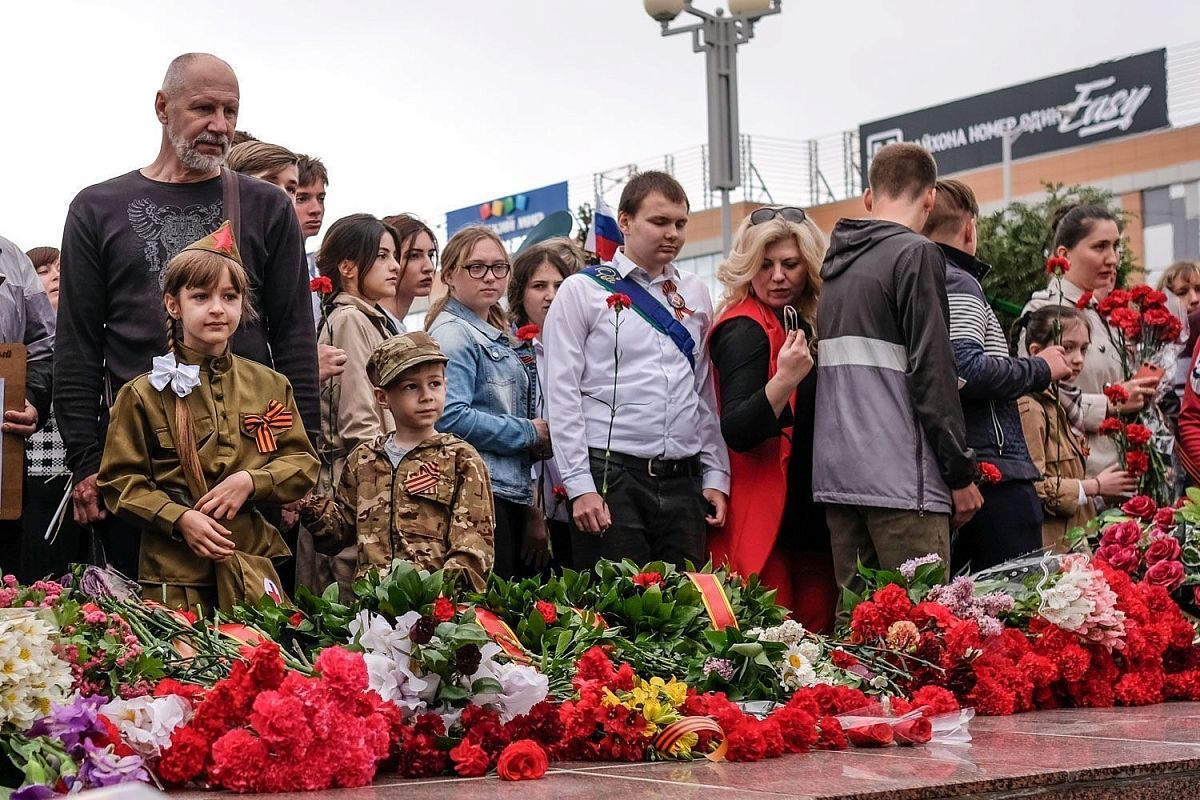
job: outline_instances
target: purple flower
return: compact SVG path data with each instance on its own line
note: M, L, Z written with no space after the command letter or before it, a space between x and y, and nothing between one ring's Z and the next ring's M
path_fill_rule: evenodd
M113 598L120 601L125 601L134 596L136 586L118 572L109 568L102 568L94 566L87 566L80 579L79 588L82 593L96 599Z
M86 756L80 766L80 777L88 788L109 786L125 782L149 782L149 776L141 756L135 755L119 757L114 753L112 744L101 747L95 745L89 740L84 740Z
M705 662L703 668L706 677L714 672L725 681L731 681L734 674L734 666L730 660L721 658L710 657Z
M918 568L925 565L938 563L942 561L941 556L935 553L930 553L926 555L910 559L900 565L899 571L906 580L912 580Z
M48 800L57 794L52 787L42 784L33 784L14 791L10 797L10 800Z
M51 715L34 723L28 731L30 737L43 735L60 741L63 747L72 757L77 758L82 754L81 746L90 735L106 736L106 729L97 721L98 707L108 702L108 698L98 695L84 697L76 693L69 704L51 703Z

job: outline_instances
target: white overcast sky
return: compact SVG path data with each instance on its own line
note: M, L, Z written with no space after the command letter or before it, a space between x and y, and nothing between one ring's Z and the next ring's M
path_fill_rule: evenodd
M241 127L264 139L322 157L331 171L327 223L347 213L415 211L426 216L701 143L706 139L704 61L682 36L663 39L638 0L213 0L202 3L144 0L4 2L5 44L0 50L5 185L0 195L0 234L28 247L59 243L66 206L80 188L150 163L161 137L151 104L167 64L177 53L211 51L232 63L242 84ZM741 132L800 140L854 127L859 123L1157 47L1200 40L1200 2L1189 0L998 1L783 0L783 14L764 19L739 56ZM695 0L698 7L715 8L716 0Z

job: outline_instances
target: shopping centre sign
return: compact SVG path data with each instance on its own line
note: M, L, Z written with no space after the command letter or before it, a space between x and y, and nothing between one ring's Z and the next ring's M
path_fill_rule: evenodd
M447 235L451 236L466 225L481 224L490 227L506 242L526 235L551 213L561 210L569 210L567 182L561 182L448 212L446 216Z
M941 174L954 173L1001 162L1003 135L1019 126L1024 130L1013 146L1013 156L1018 158L1074 147L1101 140L1168 126L1166 87L1166 50L1160 49L878 121L859 126L860 156L865 174L873 155L884 145L898 140L917 143L934 153Z

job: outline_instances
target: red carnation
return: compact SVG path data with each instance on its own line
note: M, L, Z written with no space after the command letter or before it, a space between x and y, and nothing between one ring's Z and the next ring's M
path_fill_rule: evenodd
M559 483L552 488L552 494L558 501L564 501L568 499L568 492L565 486Z
M1001 482L1003 477L1001 470L993 464L986 462L979 462L980 482L987 484L997 484Z
M464 739L456 746L449 751L450 757L454 764L454 769L457 774L463 777L480 777L487 773L490 763L489 755L484 748L468 739Z
M1130 443L1135 446L1142 446L1149 442L1152 436L1152 432L1145 426L1137 423L1129 423L1125 429L1125 434Z
M613 309L618 312L632 307L632 300L627 294L621 293L612 293L607 297L606 302L609 308Z
M1106 318L1114 311L1121 308L1126 308L1130 301L1130 294L1125 290L1119 289L1115 289L1106 296L1099 304L1098 311L1101 316Z
M1131 475L1136 476L1144 475L1149 469L1149 457L1147 453L1143 452L1128 452L1125 459L1126 469Z
M554 604L545 600L538 600L535 604L535 608L542 616L547 625L553 624L557 619L557 610Z
M845 650L839 647L834 649L831 653L831 659L836 667L843 669L848 669L853 667L859 665L860 661L857 657Z
M1109 318L1109 322L1113 325L1120 327L1127 338L1136 338L1140 332L1141 324L1141 315L1133 309L1129 308L1119 308L1113 310Z
M1060 276L1068 271L1070 267L1070 262L1066 257L1055 256L1048 259L1046 263L1046 269L1049 274Z
M339 646L332 646L321 650L314 665L324 681L337 693L341 695L366 691L369 686L368 673L363 654L349 651Z
M435 600L433 611L433 617L438 622L446 622L453 618L455 611L455 606L448 598L441 596Z
M1145 325L1152 327L1161 327L1168 326L1174 317L1166 308L1154 307L1145 311L1142 318Z
M663 581L660 573L655 570L650 572L641 572L633 576L631 580L634 584L645 588L656 585L662 585Z
M1093 291L1086 291L1076 303L1076 307L1081 310L1085 309L1092 303L1094 295Z
M1101 423L1097 431L1103 435L1120 435L1124 430L1124 425L1117 417L1106 417Z
M1163 292L1159 290L1151 290L1146 293L1142 302L1143 307L1160 306L1165 306L1167 302L1167 295Z
M293 626L298 626L303 623L305 618L303 613L297 610L289 619L289 624Z
M509 744L502 752L497 762L497 774L500 779L508 781L533 780L541 778L548 770L548 758L544 749L536 742L530 739L522 739Z
M540 326L534 323L529 323L519 327L516 331L516 338L521 341L526 342L532 342L540 333Z
M1143 495L1138 495L1125 502L1121 507L1122 511L1131 516L1146 520L1152 519L1157 510L1157 505L1150 497ZM1133 443L1132 428L1142 428L1143 426L1130 425L1126 430L1126 434Z
M1125 403L1129 400L1129 394L1127 390L1123 385L1118 383L1109 385L1104 388L1104 393L1110 402L1114 405L1119 405Z
M333 285L330 278L322 275L311 279L310 284L310 291L321 294L330 294L333 290Z
M1148 583L1160 586L1172 591L1182 585L1185 578L1185 571L1181 562L1176 560L1164 560L1153 564L1146 570L1145 579Z
M927 716L933 716L960 711L960 705L953 692L945 688L933 685L927 685L913 692L912 699L913 706L928 706Z

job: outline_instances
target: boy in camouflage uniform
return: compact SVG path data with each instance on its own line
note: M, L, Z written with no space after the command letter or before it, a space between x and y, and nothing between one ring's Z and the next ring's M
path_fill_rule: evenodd
M375 350L366 366L378 402L391 411L397 430L360 445L349 454L333 498L312 494L301 505L301 517L319 552L332 554L358 540L357 579L374 566L386 571L393 559L402 558L428 570L444 569L463 585L482 590L493 564L494 508L488 469L475 449L457 436L434 430L445 404L444 355L434 340L422 331L385 339Z

